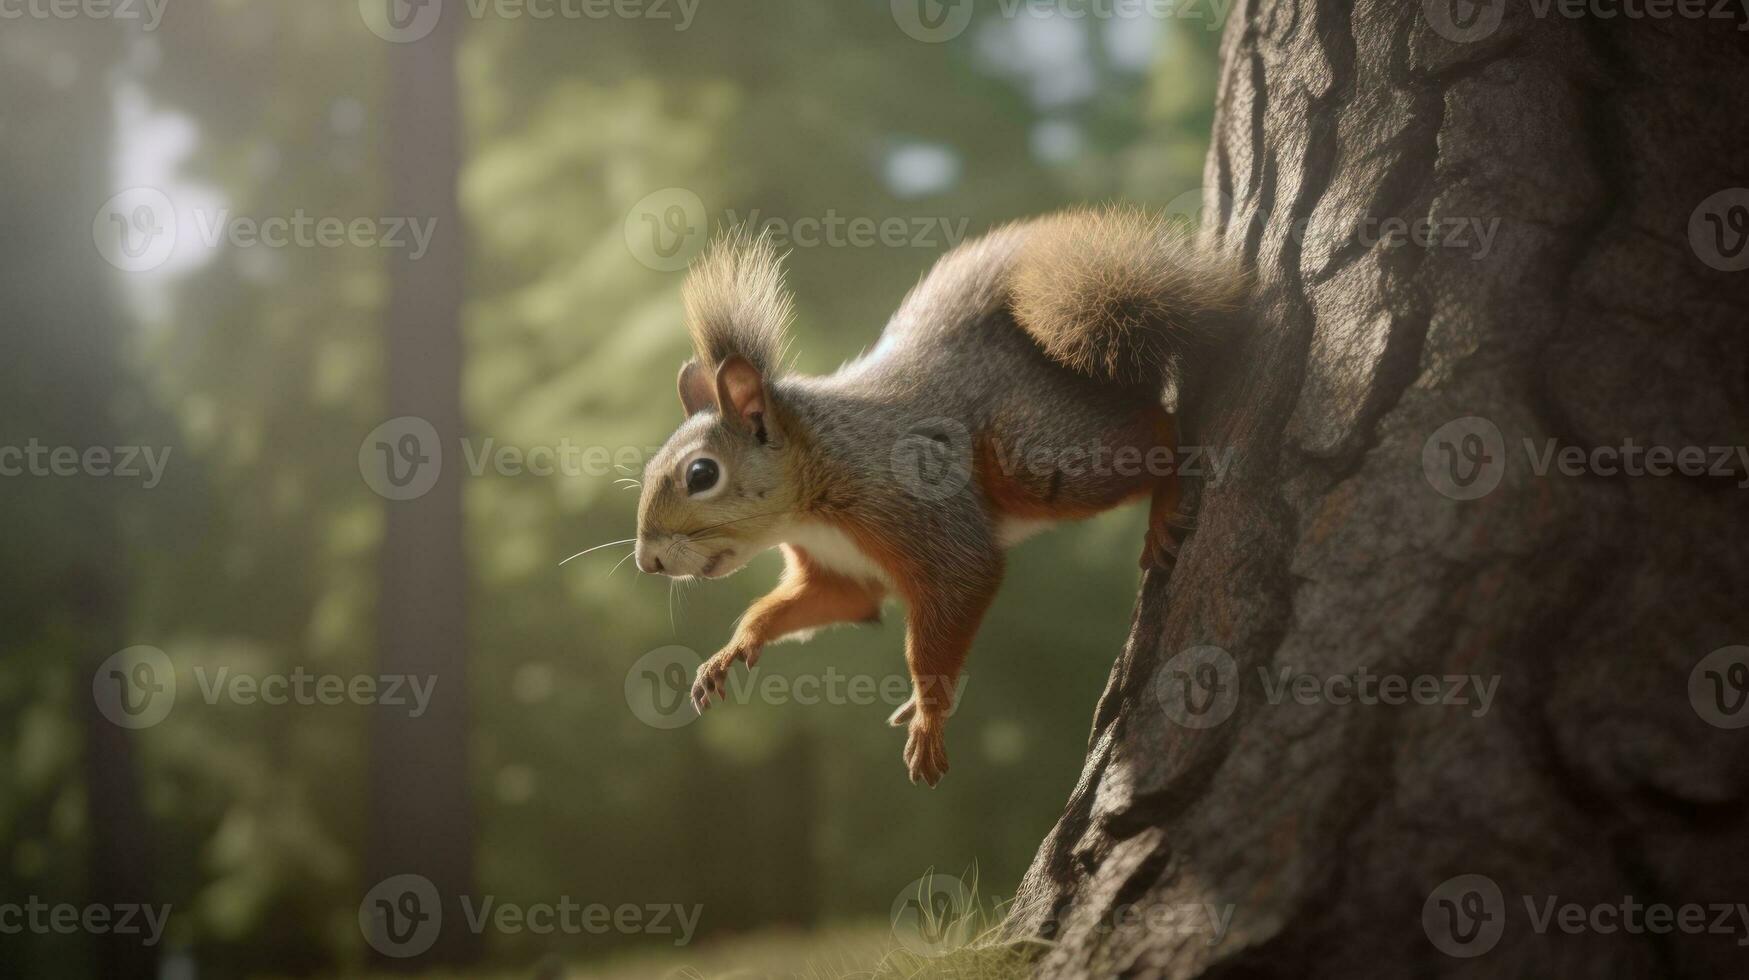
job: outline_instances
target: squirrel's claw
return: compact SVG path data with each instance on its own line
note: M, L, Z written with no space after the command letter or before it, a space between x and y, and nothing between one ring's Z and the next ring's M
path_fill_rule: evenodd
M1150 529L1146 536L1138 564L1142 570L1156 569L1169 571L1176 565L1180 544L1169 528Z
M726 678L736 660L746 661L750 669L757 663L758 651L736 648L721 651L702 664L697 670L691 692L691 699L696 711L702 714L704 710L711 706L713 693L718 701L727 702Z
M949 769L945 747L945 733L940 717L916 713L910 721L904 758L912 784L922 782L934 788Z

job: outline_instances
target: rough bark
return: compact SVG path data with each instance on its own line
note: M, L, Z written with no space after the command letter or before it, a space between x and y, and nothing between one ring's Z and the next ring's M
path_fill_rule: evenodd
M1710 725L1689 686L1703 657L1749 640L1749 495L1740 458L1721 476L1537 475L1525 447L1741 446L1749 435L1749 273L1712 268L1690 235L1691 215L1713 194L1749 183L1749 129L1729 103L1749 87L1749 40L1737 19L1571 19L1512 0L1491 36L1458 44L1431 26L1442 0L1240 0L1226 29L1217 119L1205 182L1210 225L1258 270L1258 302L1242 337L1188 372L1182 407L1188 442L1235 452L1232 475L1198 491L1196 529L1173 572L1144 578L1132 632L1096 714L1085 772L1025 879L1009 929L1050 940L1043 976L1724 976L1740 972L1746 925L1728 935L1539 929L1525 904L1733 903L1749 895L1749 732ZM1499 680L1491 705L1369 705L1270 697L1281 669L1314 675L1478 675ZM1423 461L1474 446L1440 427L1472 415L1497 428L1498 487L1468 501L1437 492ZM1185 652L1211 644L1232 658L1204 657L1236 694L1231 715L1208 727L1186 727L1171 695ZM1368 219L1500 219L1489 254L1476 243L1393 247L1369 241ZM1503 928L1449 956L1434 941L1464 874L1485 875L1500 891L1479 907ZM1197 903L1234 906L1222 941L1196 922L1147 912ZM1503 7L1456 1L1459 18Z

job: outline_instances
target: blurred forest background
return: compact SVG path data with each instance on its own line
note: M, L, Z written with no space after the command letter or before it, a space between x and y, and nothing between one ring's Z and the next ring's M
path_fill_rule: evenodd
M0 651L0 901L170 903L159 968L175 978L322 974L380 968L359 928L359 902L410 840L447 841L432 876L504 902L699 903L698 945L769 930L885 929L893 897L924 870L977 868L986 895L1010 894L1078 775L1095 702L1129 623L1143 515L1138 510L1048 534L1021 548L971 658L966 698L948 732L954 771L934 793L908 785L887 704L734 703L674 729L648 724L628 698L628 676L646 653L676 644L708 656L777 573L778 558L671 599L666 582L613 567L622 550L562 558L633 532L636 500L609 472L539 474L489 466L478 476L435 405L446 482L419 502L385 499L360 472L372 430L447 383L471 449L658 446L681 417L672 379L686 354L677 271L655 267L637 237L698 199L710 229L756 215L790 232L799 370L825 373L870 344L904 292L959 235L1075 202L1121 200L1162 208L1201 183L1220 25L1199 16L1077 16L1094 5L977 2L962 33L933 43L904 30L901 3L704 0L680 28L682 14L539 19L450 3L454 88L442 86L444 31L403 45L379 38L354 0L165 0L161 23L43 16L0 20L0 136L6 227L0 271L0 446L149 447L170 453L161 477L0 475ZM433 711L405 724L381 721L386 705L264 705L203 698L197 675L288 675L299 670L348 678L409 671L439 678ZM186 224L224 209L232 216L437 219L430 250L206 244ZM770 650L760 673L904 676L898 611L886 623ZM94 701L99 666L136 644L161 649L176 672L176 705L161 722L135 730L115 725ZM140 187L162 191L183 223L174 253L146 272L105 260L106 202ZM0 977L84 976L136 960L113 940L28 929L0 937ZM477 945L437 951L515 967L555 956L574 964L669 948L665 937L487 932ZM838 217L931 226L919 242L808 241L801 221ZM460 220L418 196L435 175L453 189ZM455 152L421 140L453 113ZM396 533L396 508L423 515Z

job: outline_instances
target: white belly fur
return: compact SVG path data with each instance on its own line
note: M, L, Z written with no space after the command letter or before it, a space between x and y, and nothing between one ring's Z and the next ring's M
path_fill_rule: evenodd
M857 580L879 582L891 590L893 583L885 571L876 563L842 530L825 524L803 523L794 528L785 541L802 549L815 561L828 570Z
M878 582L890 589L895 585L885 571L874 561L844 531L826 524L804 523L795 527L786 537L786 542L802 549L815 561L828 570L857 580ZM1008 519L1000 522L998 529L998 540L1003 549L1011 548L1030 537L1053 526L1057 522L1046 519Z
M1011 548L1028 538L1053 526L1055 522L1050 519L1003 519L998 526L998 539L1004 549Z

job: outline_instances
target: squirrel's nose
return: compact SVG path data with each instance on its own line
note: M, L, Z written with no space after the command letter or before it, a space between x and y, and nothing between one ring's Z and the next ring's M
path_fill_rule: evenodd
M650 574L657 574L664 571L664 565L660 559L640 541L636 547L636 563L641 571Z

